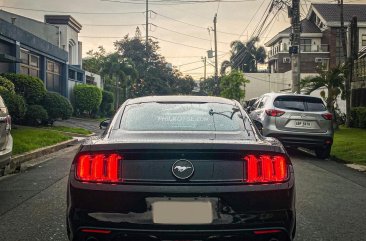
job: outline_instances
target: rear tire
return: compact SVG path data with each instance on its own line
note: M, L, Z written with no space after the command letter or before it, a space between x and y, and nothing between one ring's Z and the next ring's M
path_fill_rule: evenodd
M331 146L326 146L326 147L315 149L315 153L317 157L317 158L322 159L326 159L330 157L331 150Z

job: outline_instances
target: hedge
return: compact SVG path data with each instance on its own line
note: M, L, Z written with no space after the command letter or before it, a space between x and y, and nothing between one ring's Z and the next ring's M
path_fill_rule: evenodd
M14 93L13 93L1 86L0 89L0 94L4 101L6 106L8 108L9 114L11 115L13 123L21 124L26 112L26 104L23 97Z
M2 76L8 79L14 84L15 88L15 92L20 95L23 96L27 104L31 105L34 104L39 104L43 99L46 93L46 90L43 81L38 78L22 74L6 73L7 74L2 74Z
M97 87L93 85L81 84L79 84L74 87L74 92L73 90L74 96L74 108L77 113L78 114L82 114L86 112L90 115L97 110L98 110L102 101L102 90Z
M114 102L114 96L112 92L107 91L103 90L102 93L102 102L100 106L100 113L104 116L111 116L113 113L114 108L113 104Z
M69 100L58 93L54 92L47 92L42 103L42 105L47 112L48 114L49 123L52 123L58 119L68 119L72 116L73 110L73 108Z
M15 93L15 87L13 83L11 81L4 77L0 76L0 87L3 87L12 93Z
M357 107L351 109L351 126L355 128L362 128L366 129L366 107Z
M47 112L42 106L38 105L29 105L31 106L27 106L27 109L24 121L27 124L33 126L38 126L47 122L48 120L48 116Z

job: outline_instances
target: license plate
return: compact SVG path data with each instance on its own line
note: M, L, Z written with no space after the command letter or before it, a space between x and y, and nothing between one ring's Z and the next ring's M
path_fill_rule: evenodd
M212 203L209 201L157 201L152 204L152 210L153 222L159 224L208 224L212 223L213 219L213 212Z
M295 121L295 127L310 128L312 127L312 123L308 121Z

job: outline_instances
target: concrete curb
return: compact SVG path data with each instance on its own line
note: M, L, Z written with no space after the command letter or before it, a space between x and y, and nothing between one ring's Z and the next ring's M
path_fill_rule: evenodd
M366 172L366 166L364 165L356 164L349 161L344 160L336 157L334 156L330 156L331 160L341 163L347 166L348 167L361 172Z
M63 142L50 146L38 149L33 151L18 155L12 157L12 159L10 163L7 167L5 171L5 175L13 173L17 170L15 169L20 169L22 164L36 158L42 157L43 156L60 150L78 143L78 139L74 139Z

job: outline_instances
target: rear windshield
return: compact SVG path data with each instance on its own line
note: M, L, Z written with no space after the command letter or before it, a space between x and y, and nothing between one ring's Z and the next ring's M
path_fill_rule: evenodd
M139 104L128 105L125 109L122 118L120 128L127 131L238 131L243 130L243 120L239 109L232 105L216 103L143 103Z
M291 110L304 111L323 111L327 110L323 102L320 98L311 97L297 96L280 96L276 98L274 102L274 106L278 108Z

